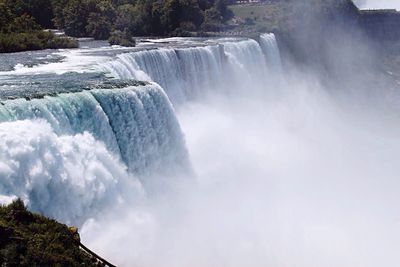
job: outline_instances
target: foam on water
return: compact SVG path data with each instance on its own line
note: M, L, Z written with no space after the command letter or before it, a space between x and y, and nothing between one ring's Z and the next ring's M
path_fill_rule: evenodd
M0 194L2 198L17 196L26 201L32 209L63 221L76 223L95 214L100 210L107 207L111 204L117 205L121 195L126 189L134 196L139 197L143 196L143 191L136 178L129 174L124 164L113 154L109 152L103 143L98 141L89 132L73 135L58 135L46 120L25 120L0 123Z
M137 79L157 82L165 91L174 104L182 104L189 100L201 99L206 93L225 88L231 90L239 84L245 85L254 80L265 80L267 71L267 62L272 66L280 63L280 57L274 34L261 36L262 41L261 46L255 41L250 39L233 40L227 39L221 39L216 43L203 46L180 48L162 48L122 54L115 60L100 64L100 69L119 79ZM267 52L267 60L263 54Z
M272 33L266 33L260 35L260 45L264 54L266 58L268 69L277 71L278 73L282 71L282 66L280 53L277 41L275 35Z
M146 177L156 174L167 175L178 172L190 173L190 165L182 133L171 104L159 85L150 84L145 86L134 86L118 89L97 89L75 93L70 93L30 100L20 99L3 101L0 107L0 133L1 139L0 152L1 165L0 170L0 195L7 197L15 195L27 201L32 209L65 221L79 222L97 211L100 207L116 202L120 190L124 191L124 181L138 177L143 184L148 184Z
M18 120L42 118L49 122L57 134L75 134L87 131L92 133L95 138L105 143L108 149L121 157L128 166L130 171L141 174L159 170L163 164L168 162L168 166L172 168L176 166L175 161L183 166L188 163L184 141L172 107L159 85L151 85L108 90L99 89L69 94L61 94L56 97L45 97L41 99L34 99L29 101L22 99L4 101L0 116L7 120Z
M121 202L131 193L140 197L143 193L139 181L146 191L150 190L149 176L168 177L191 174L191 166L183 135L170 100L176 105L200 99L208 93L224 90L238 90L254 81L264 80L268 69L263 50L271 51L274 60L278 60L279 52L273 41L273 36L263 36L269 41L261 46L253 40L235 40L223 39L197 46L187 41L186 47L179 46L137 51L114 48L101 48L60 51L64 60L31 67L20 65L12 71L0 73L3 83L10 84L5 98L0 105L0 199L7 200L15 196L23 198L34 211L38 211L66 222L80 223L109 205ZM71 72L99 72L99 69L119 79L132 79L150 81L144 85L119 87L112 89L89 89L82 83L68 83L69 79L89 77L70 73ZM19 78L29 80L28 84L35 84L34 93L28 94L27 99L19 98L25 94L18 94L14 100L11 95L14 85L18 85L19 91L23 90L24 83L16 83ZM57 86L67 87L65 91L56 90ZM97 81L95 74L90 81ZM52 83L46 88L46 81ZM59 78L66 83L59 83ZM60 74L54 78L53 73Z

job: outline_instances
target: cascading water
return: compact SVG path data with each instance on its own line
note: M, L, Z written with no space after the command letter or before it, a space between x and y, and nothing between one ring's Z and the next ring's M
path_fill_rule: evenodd
M137 52L132 52L119 55L118 59L101 64L101 69L109 73L114 77L120 79L132 79L152 81L157 82L165 91L174 104L179 104L191 99L198 99L207 92L216 90L223 87L232 88L231 84L246 84L256 79L263 80L267 71L267 61L269 66L280 65L280 57L274 34L266 34L261 37L261 46L256 41L248 39L223 39L217 44L210 44L205 46L181 48L162 48ZM225 84L228 80L230 84Z
M97 89L74 93L67 93L30 100L20 99L3 101L0 110L0 118L4 121L0 125L1 144L0 155L1 162L0 173L0 195L14 195L25 198L33 209L66 221L77 221L91 214L88 209L94 205L100 205L118 200L118 189L124 188L123 184L134 175L140 178L156 173L165 175L190 170L189 162L182 134L171 105L161 88L157 85L150 84L143 86L134 86L118 89ZM61 205L69 208L58 210ZM80 205L75 204L81 201Z
M124 164L120 162L118 158L106 148L103 142L98 141L88 132L72 135L58 135L47 121L34 119L0 123L0 195L4 198L20 197L34 210L66 222L78 224L104 208L117 205L125 190L132 196L139 199L143 194L143 190L137 180L128 173Z
M199 97L208 90L217 88L221 81L223 59L223 55L219 46L207 46L203 47L180 49L176 50L176 52L180 62L180 67L184 83L183 84L186 91L186 95L190 95L194 98Z
M234 84L245 84L264 77L266 67L263 51L269 50L277 61L280 53L274 45L260 47L254 40L240 39L223 39L203 45L184 47L150 49L119 54L113 59L99 63L100 69L119 79L151 81L145 85L108 89L89 89L71 81L89 77L94 85L99 75L77 74L69 75L67 69L61 62L55 63L62 67L64 73L53 79L48 72L52 68L37 66L38 70L46 69L46 75L40 76L35 69L24 71L25 79L32 73L41 78L40 82L33 81L24 91L23 85L17 85L18 93L14 97L7 84L18 84L13 75L18 79L19 72L10 72L2 78L6 83L0 110L0 196L18 196L26 200L33 209L62 220L76 222L84 219L96 212L96 206L117 202L124 185L136 180L133 176L137 176L146 189L147 177L154 175L166 176L178 173L190 173L191 169L183 135L168 97L176 104L199 98L207 92L229 88ZM132 190L141 195L141 188L135 182ZM88 70L93 72L93 63L90 59ZM46 85L46 80L54 86L41 90ZM273 39L272 34L262 38ZM58 83L57 78L61 79L66 83ZM27 99L22 98L26 92Z
M233 68L236 68L236 72L249 77L262 77L266 72L266 64L264 60L264 56L261 49L260 45L256 41L252 40L245 40L238 42L228 42L224 44L224 50L230 60L229 62Z
M209 88L218 81L222 66L222 57L218 45L213 46L185 48L183 49L156 49L138 52L133 52L119 55L116 61L109 62L102 64L102 68L109 72L115 77L121 79L133 79L151 81L155 81L163 88L174 103L181 103L188 99L192 98Z
M171 105L160 87L152 85L145 88L141 88L133 90L120 89L118 93L113 90L94 90L92 93L98 101L104 111L107 115L120 149L122 158L132 172L139 174L149 174L155 172L163 172L168 173L167 169L172 170L180 165L181 171L189 166L185 146L180 128Z
M169 39L157 44L140 44L135 48L112 47L60 52L67 59L31 67L18 66L0 73L0 202L19 196L34 210L80 227L82 242L117 266L171 266L175 267L232 266L331 266L352 267L398 266L399 258L398 164L400 125L398 116L388 107L381 109L375 98L369 98L368 105L360 105L359 98L370 93L372 78L367 78L354 96L344 89L345 102L342 93L332 89L330 81L337 88L336 80L322 80L311 71L304 72L296 68L282 79L279 50L274 34L262 34L258 42L241 38L223 38L207 40L176 38L176 45ZM397 87L377 85L383 95ZM356 84L349 74L339 85ZM332 56L341 56L345 63L350 51L338 54L335 48ZM182 178L190 180L192 167L196 175L189 187ZM134 82L129 79L145 80L149 82ZM172 190L161 191L170 184Z
M138 174L144 174L154 170L159 170L165 161L170 167L173 162L181 162L183 167L187 162L186 153L181 132L170 103L160 87L156 85L149 85L119 89L100 89L68 94L61 94L56 97L45 97L41 99L26 100L22 99L4 101L0 116L6 121L44 118L58 135L65 134L74 134L89 132L98 140L104 142L110 151L121 157L131 172Z
M267 65L269 70L274 70L278 73L282 71L282 66L280 53L277 41L275 35L272 33L265 33L260 35L260 45L264 54L266 58Z

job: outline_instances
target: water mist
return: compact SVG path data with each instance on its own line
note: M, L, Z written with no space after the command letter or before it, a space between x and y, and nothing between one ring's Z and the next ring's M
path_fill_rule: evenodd
M112 59L103 60L87 71L99 71L117 79L136 79L150 82L136 87L97 89L47 96L29 101L20 99L4 101L0 108L0 177L0 201L19 195L35 210L68 223L79 225L83 243L118 266L169 267L240 266L361 267L394 266L399 264L400 211L397 207L400 166L398 162L400 125L395 106L386 103L387 89L373 87L369 82L358 82L365 74L341 76L341 81L325 81L315 69L307 70L287 62L282 64L278 45L273 34L263 34L259 42L243 38L227 38L198 45L171 47L121 53ZM353 49L343 49L333 44L332 58L347 59Z

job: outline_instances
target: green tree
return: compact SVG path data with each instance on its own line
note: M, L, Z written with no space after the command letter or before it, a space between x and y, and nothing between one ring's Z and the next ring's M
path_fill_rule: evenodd
M196 27L196 29L200 27L204 20L204 17L197 1L198 0L180 0L180 2L181 8L180 6L181 14L180 21L183 22L192 22Z
M221 14L217 9L213 7L205 11L205 19L203 24L202 25L202 29L205 31L219 31L221 30L223 26L222 21L223 23L223 18Z
M35 19L29 15L26 14L19 17L17 17L10 23L8 27L8 31L12 33L19 33L35 31L39 30L42 28L35 21Z
M64 16L64 9L67 5L69 1L70 0L52 0L52 2L53 18L52 20L56 28L57 27L58 29L62 29L65 27Z
M89 16L86 27L86 32L92 37L93 37L98 40L105 40L109 38L111 29L111 22L104 16L99 13L95 13L93 12L89 14Z
M5 0L7 4L11 9L11 10L15 15L19 16L27 14L34 18L38 24L39 24L43 27L48 28L53 27L53 22L52 20L53 16L53 12L52 5L50 0Z
M117 7L116 14L116 18L114 24L115 29L122 32L126 31L130 31L133 32L133 26L135 19L135 6L131 4L125 4Z
M109 43L112 45L118 45L130 47L134 47L136 44L135 40L127 31L123 32L119 31L113 31L109 39Z
M165 2L163 16L162 18L163 22L166 26L167 30L171 32L177 28L179 27L180 22L181 6L179 0L168 0Z
M23 33L27 31L35 31L41 28L54 26L64 30L66 34L75 37L91 36L97 39L108 39L111 32L117 32L114 39L118 40L122 36L155 35L161 36L166 35L190 35L192 31L197 31L201 28L208 30L220 30L225 22L232 16L232 12L227 8L227 0L0 0L0 33L11 32ZM27 35L13 35L12 39L13 43L27 39Z
M224 22L230 19L234 16L232 11L228 8L228 4L227 0L216 0L215 5L216 10L218 10L222 17Z
M214 0L199 0L197 1L200 8L200 9L204 11L212 7L213 7L214 3Z
M153 0L141 0L136 3L135 15L135 19L133 27L133 33L137 35L154 35L161 34L159 29L162 29L160 14L162 12L159 8L160 6Z
M64 25L64 29L66 34L70 36L77 37L82 37L87 36L86 29L87 24L87 20L89 16L88 8L85 1L73 0L69 0L67 6L63 9Z
M99 13L110 21L114 21L115 19L116 13L116 9L112 1L110 0L103 0L99 1L94 1L95 3L95 10L92 11L95 12Z
M8 30L8 26L11 20L12 21L14 17L14 16L11 12L10 8L9 7L4 1L0 1L0 33Z
M105 266L80 249L79 245L76 241L74 234L67 226L34 213L29 212L21 200L17 200L7 206L0 206L0 266Z

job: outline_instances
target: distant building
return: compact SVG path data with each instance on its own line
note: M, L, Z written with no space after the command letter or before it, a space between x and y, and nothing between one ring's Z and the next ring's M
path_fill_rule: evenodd
M233 3L232 0L229 0L231 1L227 1L234 4L256 4L258 3L269 4L275 3L281 1L283 0L233 0Z
M263 1L259 0L237 0L236 3L237 4L249 4L260 3Z

